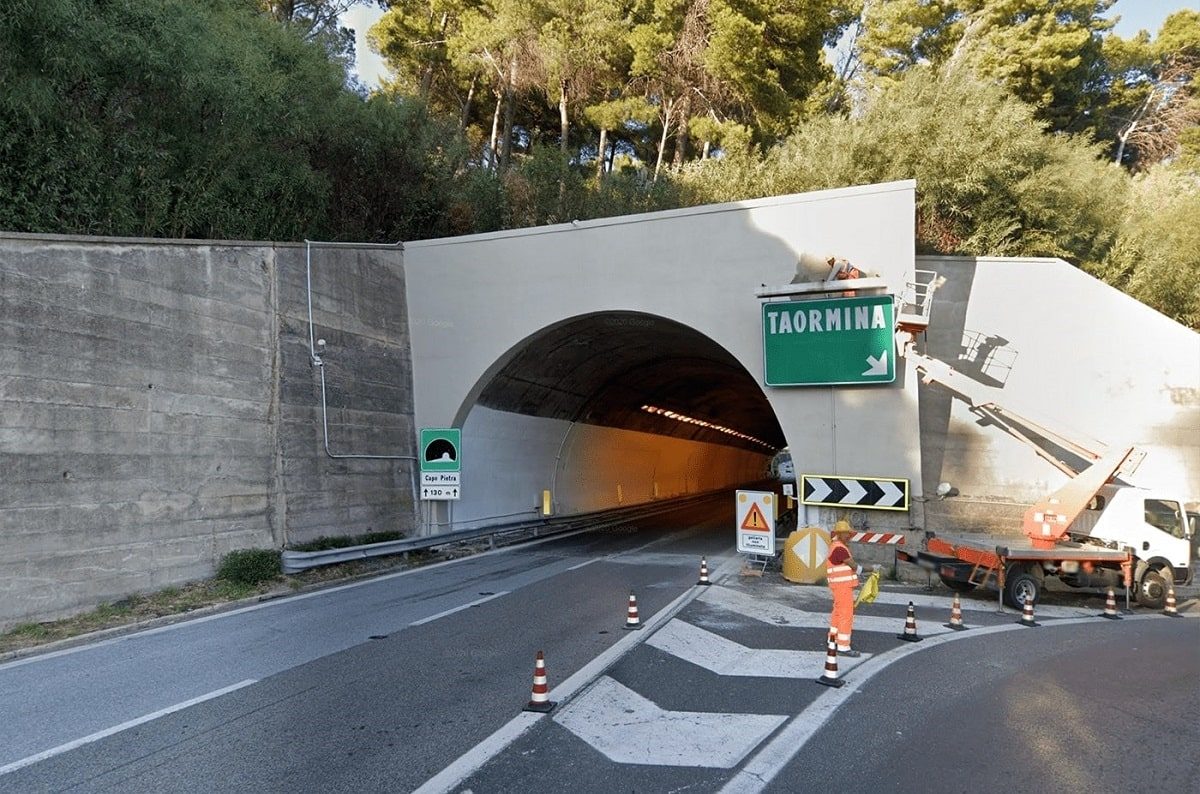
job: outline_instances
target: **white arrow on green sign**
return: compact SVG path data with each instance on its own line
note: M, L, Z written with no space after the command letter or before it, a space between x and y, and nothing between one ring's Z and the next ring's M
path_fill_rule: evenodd
M765 384L769 386L846 385L893 382L895 378L894 343L894 303L890 294L858 297L763 303L762 312Z

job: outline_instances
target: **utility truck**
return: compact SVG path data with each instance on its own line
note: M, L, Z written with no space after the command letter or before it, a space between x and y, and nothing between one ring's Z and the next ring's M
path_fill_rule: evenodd
M919 549L899 550L898 557L936 573L949 588L962 591L984 586L997 588L1010 606L1021 608L1026 601L1038 602L1046 579L1054 576L1070 587L1125 589L1134 593L1139 604L1159 610L1165 603L1168 585L1192 583L1196 525L1185 512L1185 502L1178 494L1126 485L1121 479L1132 474L1146 455L1132 447L1114 448L1051 428L1051 423L1020 414L999 404L1000 390L979 382L939 360L916 351L916 336L927 327L932 296L943 280L930 271L917 271L917 279L899 301L896 350L913 362L925 383L937 383L962 399L988 424L1014 436L1069 477L1067 483L1025 510L1020 535L1010 540L943 537L927 531ZM1054 450L1066 453L1083 464L1064 462Z

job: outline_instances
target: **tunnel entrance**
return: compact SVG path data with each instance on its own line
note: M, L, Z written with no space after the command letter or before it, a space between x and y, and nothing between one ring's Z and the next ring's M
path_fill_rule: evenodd
M455 528L529 515L546 505L559 515L627 505L707 491L764 479L771 457L788 442L760 385L737 359L710 338L680 323L637 312L604 312L572 318L538 332L519 343L481 379L474 402L463 409L463 501L455 507Z

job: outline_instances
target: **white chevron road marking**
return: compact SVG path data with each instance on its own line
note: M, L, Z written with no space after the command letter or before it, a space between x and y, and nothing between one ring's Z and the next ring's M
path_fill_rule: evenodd
M769 601L757 599L753 596L727 588L721 587L701 595L699 600L743 615L760 621L782 626L829 629L829 614L805 611ZM855 614L853 630L858 631L900 634L905 626L903 618L870 616ZM918 615L918 634L922 636L945 633L951 630L939 624L922 623ZM946 614L942 619L949 618L948 601Z
M782 715L771 715L668 711L607 676L603 676L554 717L555 721L616 763L731 769L789 718Z
M827 651L821 650L754 649L676 618L647 639L647 644L720 675L754 677L794 678L816 677L822 674ZM860 658L838 657L838 672L843 672L869 659L871 654L863 654Z

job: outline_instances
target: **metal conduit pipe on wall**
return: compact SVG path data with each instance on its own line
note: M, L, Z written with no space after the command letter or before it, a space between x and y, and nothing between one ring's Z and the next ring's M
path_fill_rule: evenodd
M348 453L336 454L331 451L329 439L327 410L326 385L324 370L324 363L317 351L313 314L312 287L312 246L317 245L325 247L382 248L403 250L403 243L385 244L345 243L312 241L306 239L306 284L310 350L310 363L318 368L320 375L323 435L325 452L332 459L374 459L397 460L417 460L417 456L391 455L375 455Z

